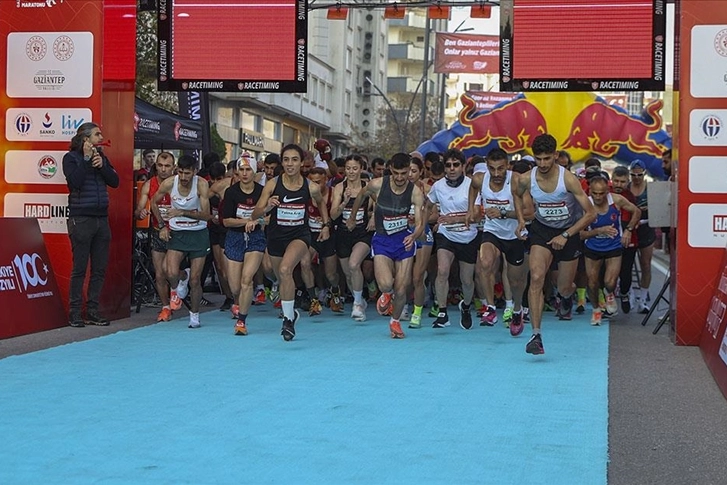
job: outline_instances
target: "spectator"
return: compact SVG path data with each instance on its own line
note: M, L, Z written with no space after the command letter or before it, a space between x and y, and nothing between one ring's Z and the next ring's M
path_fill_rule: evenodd
M87 324L104 326L109 325L109 321L99 314L99 298L103 283L108 262L111 234L108 218L109 195L107 187L118 188L120 178L109 160L103 153L99 145L103 140L103 135L98 125L91 122L81 124L71 141L70 150L63 156L63 169L69 190L69 214L67 225L72 248L73 264L70 278L69 315L69 324L74 327L83 327ZM82 319L83 293L83 286L90 258L91 268L86 305L86 319Z

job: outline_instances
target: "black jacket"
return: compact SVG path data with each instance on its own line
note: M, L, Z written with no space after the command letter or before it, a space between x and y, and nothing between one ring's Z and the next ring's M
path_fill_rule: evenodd
M98 169L91 167L91 160L85 161L82 151L69 151L63 157L63 169L69 190L69 217L80 216L107 216L109 201L107 186L114 188L119 187L119 178L117 173L106 156L102 154L103 166Z

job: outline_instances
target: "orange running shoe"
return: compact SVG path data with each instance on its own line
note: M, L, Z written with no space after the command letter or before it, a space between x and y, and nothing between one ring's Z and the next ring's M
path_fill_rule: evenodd
M239 305L233 304L230 310L232 315L232 319L237 319L238 317L239 309Z
M282 308L281 304L281 300L279 298L273 305L274 308Z
M172 318L172 310L169 308L164 307L166 308L162 308L162 309L158 315L157 320L157 322L165 321L166 322L171 320Z
M178 295L176 290L171 290L170 295L170 306L171 310L175 311L180 309L182 305L182 300Z
M401 339L405 338L405 334L401 328L400 323L399 321L394 321L389 324L391 325L390 326L391 338L396 339Z
M344 313L344 301L340 294L332 294L329 304L331 311L335 313Z
M240 335L244 336L248 334L248 333L245 321L238 319L235 325L234 331L235 335Z
M256 291L254 298L254 304L257 305L264 305L266 302L266 295L264 289L261 288Z
M376 307L379 314L383 316L390 316L393 310L393 303L392 298L390 293L382 293L378 299Z

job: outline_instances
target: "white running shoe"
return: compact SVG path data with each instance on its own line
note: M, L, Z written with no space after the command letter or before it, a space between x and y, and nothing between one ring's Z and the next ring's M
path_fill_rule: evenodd
M199 319L199 314L195 315L197 316L190 314L190 319L188 327L189 328L193 329L200 328L201 326Z
M353 308L351 313L351 317L354 321L361 322L366 321L366 313L365 313L367 305L366 301L363 299L361 304L353 303Z
M411 317L409 307L408 303L407 305L406 303L402 310L399 320L402 321L409 321Z
M188 295L189 291L189 287L188 285L190 277L190 272L191 272L190 268L186 268L184 271L186 275L185 279L179 280L179 282L176 291L179 298L183 300Z

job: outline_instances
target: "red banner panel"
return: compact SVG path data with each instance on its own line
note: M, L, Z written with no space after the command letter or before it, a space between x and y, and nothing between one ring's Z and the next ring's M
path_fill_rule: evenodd
M499 52L500 40L498 36L486 35L477 35L440 32L436 34L436 46L434 68L435 73L459 73L492 74L499 72Z
M706 363L723 393L727 396L727 331L727 276L727 249L722 259L721 267L714 293L709 305L704 327L701 335L700 348Z
M305 92L307 69L307 0L220 0L210 1L190 0L158 1L158 90L177 91L265 92Z
M0 218L0 234L13 235L5 238L0 248L0 306L6 310L6 316L0 320L0 339L56 328L67 325L67 320L62 300L41 231L37 220L30 218ZM39 207L39 211L45 210Z
M501 31L502 53L500 61L501 91L629 91L664 90L664 79L666 19L666 0L627 0L609 1L577 0L501 0Z

